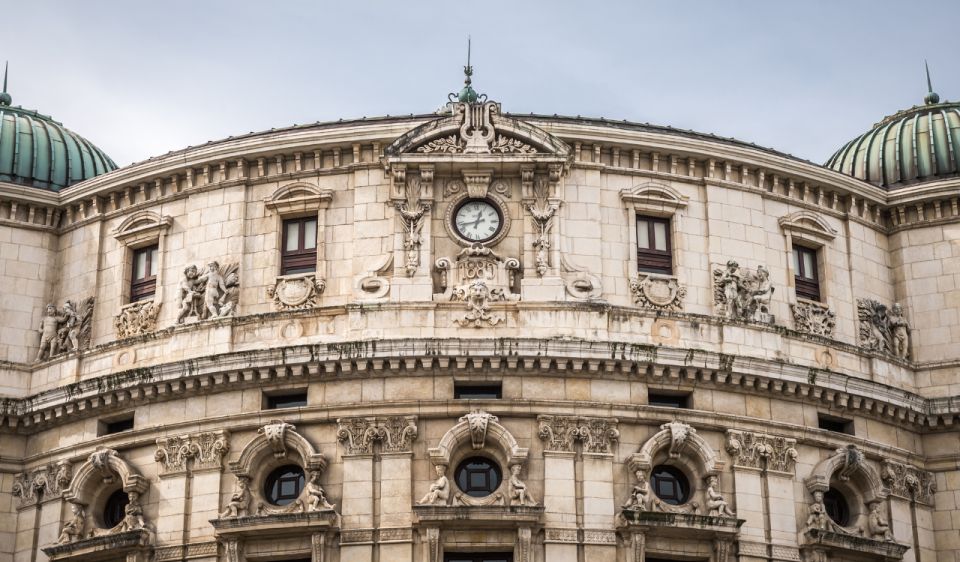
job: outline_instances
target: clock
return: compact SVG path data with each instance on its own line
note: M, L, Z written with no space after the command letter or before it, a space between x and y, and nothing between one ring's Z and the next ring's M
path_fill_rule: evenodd
M501 212L497 206L485 199L465 199L456 209L453 215L453 229L461 237L470 242L485 242L494 238L499 232L502 226L503 220Z

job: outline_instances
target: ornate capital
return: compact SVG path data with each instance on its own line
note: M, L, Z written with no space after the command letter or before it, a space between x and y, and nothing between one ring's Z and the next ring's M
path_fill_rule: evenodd
M788 473L793 473L798 455L796 448L796 440L767 434L735 430L728 430L726 450L734 459L734 466Z
M157 450L154 458L160 465L160 476L187 472L188 470L221 469L223 465L222 460L224 456L229 450L229 432L224 430L171 437L160 438L156 440Z
M339 418L337 422L338 426L337 437L344 445L348 454L370 454L374 452L372 445L376 442L380 443L381 452L386 453L408 452L412 451L412 443L418 436L417 420L416 416L393 416L391 417L359 417Z
M931 505L933 501L933 496L937 489L934 475L930 472L922 470L914 466L893 461L888 459L883 459L881 469L881 479L892 495L906 499L912 499L920 503Z
M12 495L17 498L19 508L29 507L45 500L61 496L64 490L68 489L72 476L72 465L67 461L60 461L15 475L12 490Z
M545 451L562 452L574 452L575 442L581 442L584 452L608 454L612 452L613 443L619 440L620 435L617 426L618 420L614 418L581 417L573 416L552 416L542 415L537 418L539 426L539 438L545 442L544 447Z

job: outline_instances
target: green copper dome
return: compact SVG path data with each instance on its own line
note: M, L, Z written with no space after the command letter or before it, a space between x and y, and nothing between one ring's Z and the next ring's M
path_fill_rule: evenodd
M895 188L904 185L956 176L960 173L960 102L939 102L939 97L931 91L926 95L924 106L917 106L897 113L884 119L870 130L849 142L838 151L826 162L825 166L885 188Z
M11 96L4 91L0 96L0 182L7 182L49 190L58 191L70 185L116 169L116 164L101 150L79 135L68 130L48 116L16 106L10 106Z

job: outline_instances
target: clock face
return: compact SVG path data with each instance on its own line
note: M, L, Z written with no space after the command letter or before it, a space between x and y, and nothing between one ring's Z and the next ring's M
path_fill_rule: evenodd
M494 237L500 229L502 220L499 212L495 206L484 200L473 199L467 201L460 205L454 216L454 226L457 233L464 238L473 242L480 242L488 240Z

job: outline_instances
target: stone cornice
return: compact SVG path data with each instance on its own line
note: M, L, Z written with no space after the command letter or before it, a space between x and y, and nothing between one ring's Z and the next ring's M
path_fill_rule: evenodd
M603 372L605 376L644 377L649 383L665 382L672 385L707 385L842 408L850 412L919 428L952 425L960 410L960 406L951 401L937 402L941 411L931 411L931 401L903 390L842 374L776 361L697 350L617 342L605 342L571 339L500 338L496 339L423 339L366 340L244 351L190 359L93 378L21 399L4 399L0 404L4 425L35 432L63 420L70 420L141 403L226 388L320 377L364 373L443 369L453 372L480 368L518 370Z

